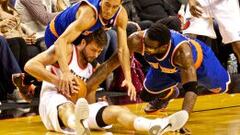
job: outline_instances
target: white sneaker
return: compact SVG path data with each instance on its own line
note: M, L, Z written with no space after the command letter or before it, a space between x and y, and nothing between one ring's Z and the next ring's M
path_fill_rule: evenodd
M177 112L165 118L161 119L159 118L153 121L152 125L149 131L149 134L152 135L161 135L167 132L171 131L175 131L183 127L187 121L189 117L188 112L184 110Z
M75 108L76 124L76 130L75 128L77 135L90 135L90 131L88 127L87 121L86 120L89 116L89 109L88 102L83 98L79 98L76 103Z

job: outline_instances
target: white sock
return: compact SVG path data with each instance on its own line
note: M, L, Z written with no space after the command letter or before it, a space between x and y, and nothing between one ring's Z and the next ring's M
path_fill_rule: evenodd
M75 129L76 127L76 123L75 125L76 118L74 114L73 114L71 115L70 115L67 121L68 126L72 129Z
M135 130L140 131L148 131L150 128L152 120L142 117L137 117L134 121L134 125L133 123Z

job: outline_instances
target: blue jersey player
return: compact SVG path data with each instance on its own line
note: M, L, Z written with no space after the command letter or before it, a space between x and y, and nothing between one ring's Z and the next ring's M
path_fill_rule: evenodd
M82 38L87 35L102 27L107 28L114 26L117 28L118 40L118 56L125 75L125 79L122 84L128 87L128 92L132 100L136 95L135 88L132 83L130 72L129 51L127 45L126 28L128 19L127 14L125 10L121 4L122 0L82 0L68 8L55 17L49 24L46 30L45 35L45 42L48 47L54 45L56 49L56 53L58 57L58 62L62 72L63 72L60 79L59 91L66 96L69 97L71 92L73 92L73 87L74 81L78 81L71 73L68 67L68 63L66 59L67 54L71 54L70 47L71 49L71 44L79 44ZM92 96L92 101L94 102L94 96ZM94 90L92 94L94 95ZM93 90L96 88L92 88Z
M164 107L168 104L169 100L177 96L179 93L177 86L179 84L183 85L184 95L183 109L186 110L190 113L192 110L199 92L202 85L211 92L216 93L220 93L229 92L229 86L232 92L234 84L228 73L223 67L218 60L211 49L207 45L200 41L190 39L177 32L170 30L164 25L160 23L155 23L148 29L144 31L139 31L134 33L128 37L128 44L130 52L135 52L140 53L144 56L146 60L151 66L145 78L144 85L145 89L141 92L140 96L142 100L149 102L149 103L145 109L146 112L152 112ZM88 80L89 84L96 85L100 83L109 73L119 65L117 56L116 55L101 65L91 77L97 76L98 80L90 79Z

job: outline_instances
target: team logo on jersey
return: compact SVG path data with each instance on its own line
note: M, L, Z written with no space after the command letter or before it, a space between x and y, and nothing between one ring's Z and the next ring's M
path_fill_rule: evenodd
M89 79L88 78L81 76L77 75L71 68L71 73L73 73L73 75L82 80L85 82Z

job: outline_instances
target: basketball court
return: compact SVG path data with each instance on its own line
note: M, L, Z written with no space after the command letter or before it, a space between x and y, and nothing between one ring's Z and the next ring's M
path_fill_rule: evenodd
M199 96L196 105L189 121L186 126L192 133L192 135L240 135L240 94L234 94L230 95L226 94L219 94L217 95L211 95ZM5 119L4 116L1 116L0 124L0 134L3 135L61 135L60 133L50 132L46 130L41 121L39 116L31 116L16 118L9 118ZM158 112L151 114L146 115L143 110L146 103L142 103L134 104L122 105L127 107L135 113L150 118L162 117L172 113L180 109L182 104L182 98L180 99L176 99L170 102L168 107L165 112ZM111 130L107 131L92 131L91 134L94 135L119 135L126 134L131 135L140 134L146 134L148 133L131 131L120 127L119 125L115 125ZM178 133L169 133L166 135L181 135ZM11 116L2 113L1 115Z

